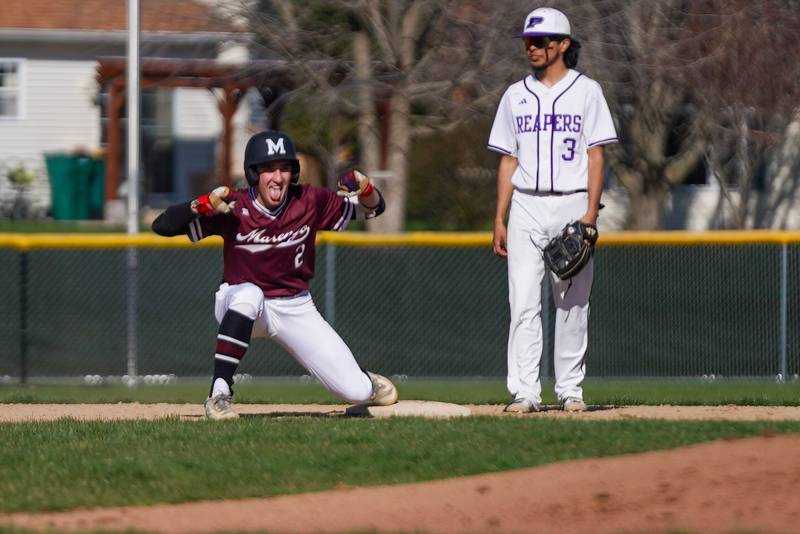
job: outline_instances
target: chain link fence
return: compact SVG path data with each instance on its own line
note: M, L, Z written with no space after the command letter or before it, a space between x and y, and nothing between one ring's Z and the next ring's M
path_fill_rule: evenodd
M213 316L214 295L222 275L222 252L219 246L188 246L182 240L142 237L136 249L136 269L130 269L125 237L86 237L55 245L20 245L12 239L0 240L0 292L0 378L13 382L92 375L119 376L129 373L132 357L138 376L172 374L183 377L206 377L211 375L217 325ZM798 309L800 242L760 242L757 236L744 243L670 242L631 242L609 235L597 249L590 324L589 375L599 377L686 377L712 374L733 377L792 376L800 371L800 341ZM311 291L319 310L346 341L362 366L385 374L433 377L505 377L508 318L506 263L490 254L490 235L473 235L463 242L435 235L395 240L350 234L345 242L321 236ZM277 343L261 338L254 340L239 371L255 376L300 376L306 372ZM549 297L541 312L545 323L544 375L551 376L554 311Z

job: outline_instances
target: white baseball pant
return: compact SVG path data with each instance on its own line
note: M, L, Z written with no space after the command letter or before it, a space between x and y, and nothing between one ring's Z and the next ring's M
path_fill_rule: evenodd
M348 402L359 403L368 401L373 392L371 381L359 366L350 350L333 328L327 323L317 310L308 291L290 297L266 298L259 287L251 283L231 285L223 282L216 294L215 317L219 323L230 308L255 320L251 337L270 337L279 343L313 376L332 394Z
M558 235L566 224L583 216L588 206L588 193L577 193L561 196L521 192L514 190L509 215L507 239L510 316L507 389L515 399L527 399L537 403L541 402L540 366L543 350L542 318L542 282L545 274L549 274L556 311L554 346L555 393L560 402L568 397L583 398L581 385L585 376L585 355L588 339L589 300L593 281L593 259L570 281L561 281L547 269L543 259L542 250L552 238Z

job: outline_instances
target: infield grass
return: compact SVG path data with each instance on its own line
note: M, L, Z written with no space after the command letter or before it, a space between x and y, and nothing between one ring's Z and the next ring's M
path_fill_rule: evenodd
M506 470L580 458L591 458L678 447L708 440L784 432L800 432L800 422L564 421L481 417L447 420L396 418L385 420L315 417L274 417L254 416L226 422L163 420L154 421L90 422L68 420L1 424L4 447L0 447L0 508L1 512L59 510L84 507L185 502L219 497L240 498L290 494L348 486L407 483Z
M659 405L663 404L686 405L777 405L800 406L800 380L777 385L773 380L727 379L709 382L698 379L615 379L588 378L583 386L587 403L599 405ZM122 386L49 385L45 384L20 385L0 385L0 403L84 403L139 402L200 403L208 394L208 380L190 379L166 386L142 386L132 389ZM460 404L505 404L509 399L503 379L411 379L396 381L402 400L435 400ZM237 403L293 404L342 404L318 384L291 378L261 379L235 386ZM545 404L556 404L552 381L544 381L543 386L543 400Z

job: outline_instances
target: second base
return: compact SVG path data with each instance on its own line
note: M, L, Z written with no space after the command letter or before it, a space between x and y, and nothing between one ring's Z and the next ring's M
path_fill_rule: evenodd
M410 417L442 418L461 417L470 416L471 412L469 408L455 404L436 401L425 401L405 400L389 406L377 406L357 405L349 407L345 414L354 416L385 417L403 416Z

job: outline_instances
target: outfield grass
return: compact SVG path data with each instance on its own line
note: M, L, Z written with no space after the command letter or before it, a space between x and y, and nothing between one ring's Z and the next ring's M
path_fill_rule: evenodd
M221 424L209 421L189 422L177 420L106 422L59 421L1 424L3 443L0 453L0 512L74 509L79 507L186 502L205 499L259 497L323 490L344 484L360 486L414 482L513 469L566 460L608 456L652 450L667 449L709 440L784 432L800 432L800 422L708 422L542 420L534 418L477 417L442 421L412 418L382 420L311 417L280 418L253 416Z
M664 404L687 405L800 405L800 381L779 384L769 380L718 380L709 383L698 379L688 380L615 380L588 378L584 385L586 399L590 404L609 405L657 405ZM76 386L56 385L0 386L0 403L81 403L142 402L199 403L208 395L208 382L204 380L192 380L164 386L143 386L133 389L122 386ZM456 380L411 379L397 382L402 400L434 400L464 404L503 404L509 401L504 379ZM305 383L295 379L262 379L252 383L236 385L236 403L341 404L317 383ZM543 399L546 404L556 404L552 381L546 381L543 386Z

